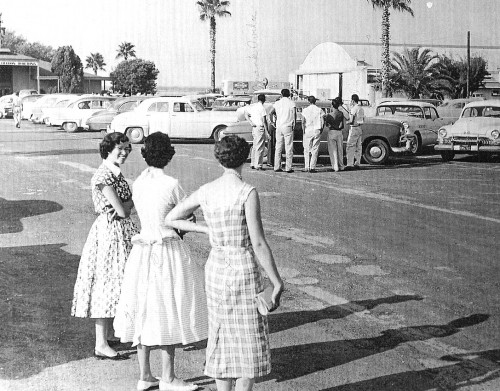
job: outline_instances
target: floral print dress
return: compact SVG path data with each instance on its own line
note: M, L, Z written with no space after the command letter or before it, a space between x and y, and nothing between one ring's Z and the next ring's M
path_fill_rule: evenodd
M135 225L130 218L111 219L108 212L110 205L100 188L102 186L112 186L120 198L122 202L129 200L132 194L128 184L118 168L112 169L104 161L91 179L92 195L95 211L98 215L90 230L88 237L83 249L74 290L71 315L77 317L102 318L111 318L115 316L116 308L120 297L122 281L126 262L132 247L131 239L137 232Z

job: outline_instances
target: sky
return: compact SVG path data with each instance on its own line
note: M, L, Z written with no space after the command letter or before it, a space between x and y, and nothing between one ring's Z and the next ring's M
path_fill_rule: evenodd
M18 0L0 5L4 27L24 37L31 42L39 42L56 48L70 44L83 61L90 53L101 52L107 64L106 71L98 73L107 76L120 61L115 59L117 46L124 41L134 43L138 58L153 61L159 70L158 83L159 87L184 86L210 86L209 26L207 22L201 22L195 0L86 0L82 2L67 0ZM289 73L297 69L314 47L324 42L348 42L379 43L381 35L381 11L373 9L367 0L232 0L228 9L232 13L231 17L217 19L216 76L218 86L223 79L236 80L261 80L265 77L274 81L287 81ZM405 44L466 45L467 31L471 32L472 54L475 46L495 47L500 44L500 30L497 26L500 9L500 0L413 0L411 5L416 16L395 12L391 12L391 42ZM500 66L500 58L489 65ZM500 47L487 52L500 53ZM376 64L380 59L365 59Z

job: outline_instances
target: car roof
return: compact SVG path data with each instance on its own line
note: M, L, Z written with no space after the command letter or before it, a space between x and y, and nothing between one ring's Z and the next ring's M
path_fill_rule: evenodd
M273 89L263 89L261 90L257 90L252 92L253 95L263 94L268 95L281 95L281 90Z
M383 106L403 106L401 105L410 106L418 106L423 108L424 107L430 107L435 108L435 106L431 103L419 101L402 100L404 101L389 101L381 103L376 107Z
M484 100L474 101L469 103L464 106L464 108L471 107L476 107L491 106L500 107L500 100L496 99L497 100Z

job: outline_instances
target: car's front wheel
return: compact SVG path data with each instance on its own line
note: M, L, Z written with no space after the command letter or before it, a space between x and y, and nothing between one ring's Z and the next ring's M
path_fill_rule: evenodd
M384 140L378 139L374 139L369 141L364 149L363 157L365 161L369 164L382 164L386 163L389 157L390 153L390 149L388 145Z
M144 139L144 132L142 128L138 127L132 127L134 128L129 128L126 133L131 143L138 144L136 143L141 143Z
M409 152L414 155L415 155L421 152L422 148L422 140L420 135L418 134L416 134L414 138L411 140L410 145Z
M218 126L214 131L212 135L213 140L216 142L220 141L221 138L224 137L224 130L228 128L225 126Z
M452 151L441 151L440 153L443 161L446 162L453 160L455 153Z
M78 125L74 122L67 122L63 124L63 128L66 132L70 133L73 133L77 131L78 129Z

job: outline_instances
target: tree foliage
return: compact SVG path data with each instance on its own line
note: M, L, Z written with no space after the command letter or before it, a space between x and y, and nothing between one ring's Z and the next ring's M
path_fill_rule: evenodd
M133 95L138 93L145 94L154 94L156 91L156 80L159 72L153 62L140 59L125 60L118 64L115 70L110 75L113 85L113 90L120 93L125 93Z
M382 10L382 35L381 39L382 43L382 56L381 60L382 64L382 89L384 97L388 96L389 80L389 75L391 67L390 58L390 11L391 9L402 12L407 12L413 16L414 14L411 6L411 0L366 0L371 3L374 9L377 8Z
M116 59L121 58L122 58L126 61L127 61L129 57L136 57L135 49L135 45L129 42L124 42L119 45L117 52Z
M62 92L67 92L71 93L78 92L83 92L83 67L80 59L71 46L65 46L58 48L51 62L51 70L60 77L60 83Z
M389 75L389 89L395 92L403 92L409 98L438 97L443 98L444 94L451 92L451 80L441 62L438 54L434 53L429 49L418 48L407 48L401 53L393 52L393 56L391 64L391 71Z
M50 46L44 45L38 42L32 43L28 41L22 36L17 34L13 31L7 30L2 40L2 46L9 49L14 53L26 55L44 61L51 62L54 55L56 51Z
M467 59L462 58L456 59L442 55L440 59L444 72L451 81L451 86L450 97L453 99L463 98L467 97ZM469 88L469 93L472 94L484 85L484 79L489 74L487 71L487 61L480 56L472 56L470 63Z
M216 17L232 16L230 12L226 10L230 3L229 1L213 0L201 0L196 3L198 6L201 21L209 21L210 28L209 32L210 36L211 70L211 87L213 92L216 92L215 79L216 70L215 66L216 52Z
M97 71L100 70L105 70L104 66L106 65L103 58L102 54L98 53L90 53L90 56L87 56L86 60L86 64L85 68L91 68L94 72L95 75L97 75Z

